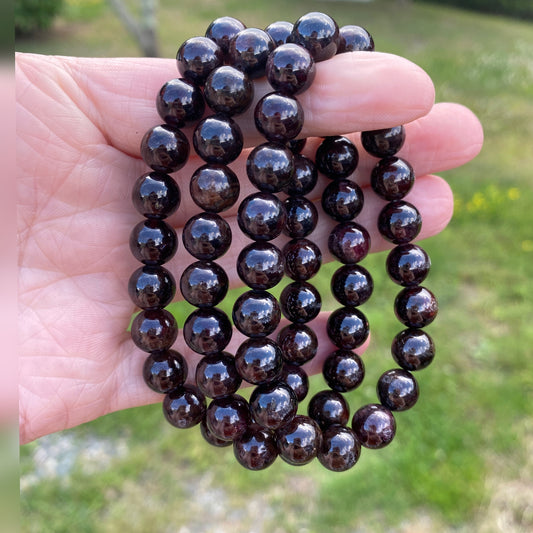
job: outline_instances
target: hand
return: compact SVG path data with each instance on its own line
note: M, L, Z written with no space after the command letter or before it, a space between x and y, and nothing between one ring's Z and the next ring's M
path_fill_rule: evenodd
M138 153L143 132L161 122L155 108L155 94L166 81L178 76L174 61L161 59L91 59L17 55L17 136L19 185L20 417L21 443L26 443L45 434L75 426L113 411L162 400L143 383L141 369L146 355L135 347L126 331L134 308L127 294L128 277L139 266L128 249L129 232L140 218L131 205L130 192L135 179L148 170ZM465 164L479 152L482 144L482 127L470 111L456 104L434 104L434 89L430 78L418 67L403 58L381 53L342 54L318 65L314 86L299 97L307 115L302 137L321 136L369 130L406 124L407 142L400 153L413 165L418 179L408 199L418 207L424 220L421 239L440 232L451 218L453 204L451 191L445 181L430 174ZM184 195L181 207L169 221L177 230L199 209L187 198L189 177L202 162L192 151L188 164L174 175ZM236 255L246 242L236 224L237 204L225 215L233 228L234 245L219 262L227 271L233 286L240 285L234 266ZM373 252L390 246L374 230L377 213L383 203L370 193L358 221L371 230ZM316 371L332 346L324 333L325 313L313 326L322 345L311 371ZM361 149L355 180L368 189L369 171L376 162ZM261 142L249 113L238 119L248 146ZM241 198L253 191L244 171L246 150L232 166L242 180ZM178 278L185 267L194 260L181 251L166 265ZM311 236L324 252L331 223L321 223ZM200 357L185 346L181 334L174 347L188 358L192 369ZM256 98L267 92L266 82L256 83ZM320 140L308 141L304 154L311 155ZM237 335L228 348L233 354L239 342ZM319 203L320 182L313 199Z

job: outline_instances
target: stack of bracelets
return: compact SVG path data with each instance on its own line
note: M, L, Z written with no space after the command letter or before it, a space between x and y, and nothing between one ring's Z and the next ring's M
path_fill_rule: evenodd
M418 399L418 385L411 372L427 367L435 356L432 339L420 329L434 320L438 309L434 294L420 285L429 271L430 261L424 250L411 243L422 227L418 209L403 199L415 183L411 164L395 156L405 142L404 126L361 132L361 144L368 153L380 159L371 174L371 188L387 203L376 220L379 233L395 246L388 255L386 269L392 280L404 287L395 299L394 310L399 321L408 327L393 338L392 356L400 368L387 371L377 380L378 403L366 405L355 412L349 428L349 408L343 394L361 385L365 372L363 362L354 351L368 339L370 325L358 307L370 298L374 285L370 273L358 264L370 250L369 231L355 221L364 204L362 189L349 178L358 165L358 149L346 136L327 136L317 149L315 163L301 154L306 139L296 140L302 129L305 113L295 96L309 88L315 76L315 63L345 52L374 50L373 38L360 26L339 27L329 15L312 11L294 23L276 21L265 29L247 28L237 19L223 16L210 24L204 37L189 38L178 50L177 63L181 78L168 81L157 94L157 110L165 123L149 130L142 139L141 155L152 171L140 177L133 187L133 205L145 218L131 231L131 253L144 264L131 275L128 288L131 299L141 310L131 325L133 343L149 354L142 369L148 387L164 395L163 412L169 422L180 429L199 425L203 436L212 446L232 446L238 462L252 471L266 468L280 455L288 464L305 465L316 457L328 470L345 471L357 462L362 447L381 448L392 442L396 427L392 412L410 409ZM318 210L307 197L317 183L318 170L330 180L321 197L323 211L338 223L329 234L328 251L343 264L332 276L331 291L342 307L330 313L326 332L337 349L324 360L323 376L330 389L318 392L309 401L307 416L297 414L299 404L308 393L308 379L303 366L317 354L318 340L309 324L321 311L321 297L309 280L321 269L321 250L309 237L318 223ZM235 300L231 319L216 306L226 297L229 283L227 273L214 261L228 251L233 237L228 223L220 214L236 204L240 193L239 179L228 166L240 156L244 143L241 130L232 117L249 109L254 97L253 79L265 76L274 90L260 99L254 110L255 125L266 141L249 152L245 168L249 180L259 191L244 198L238 208L238 226L251 242L240 251L236 265L238 276L250 289ZM183 246L197 260L182 271L179 286L184 299L196 307L183 324L184 341L200 357L191 385L185 357L171 348L179 331L173 315L164 308L175 298L176 280L163 265L177 252L177 232L164 220L180 207L180 190L170 174L182 168L188 160L190 145L180 128L195 124L192 140L196 152L205 162L190 178L190 196L202 211L188 220L183 229ZM233 325L247 338L233 355L224 351L232 337ZM286 274L292 281L281 292L280 302L269 292ZM237 393L243 381L255 386L248 401ZM281 250L271 241L284 232L290 239ZM283 314L289 322L272 338ZM214 114L205 116L206 105Z

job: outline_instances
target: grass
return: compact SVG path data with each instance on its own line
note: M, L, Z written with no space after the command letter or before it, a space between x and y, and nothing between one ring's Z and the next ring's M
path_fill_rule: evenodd
M22 526L27 532L98 531L211 531L353 531L398 531L497 530L492 497L496 489L513 514L509 532L533 529L532 519L510 488L513 480L520 480L522 489L533 490L533 474L526 445L532 438L533 364L530 354L533 338L531 320L533 285L533 236L531 224L533 150L529 139L533 138L533 26L523 22L430 5L375 0L371 3L282 1L248 2L201 0L179 11L174 2L161 0L160 10L162 54L172 57L182 39L203 32L210 19L229 12L251 25L262 25L283 15L288 21L313 8L327 11L342 24L358 23L372 30L378 49L401 54L424 67L435 81L438 101L455 100L472 108L483 122L486 140L482 154L468 166L446 173L456 198L455 216L446 232L424 243L434 265L427 284L439 297L442 313L429 330L437 345L437 357L431 368L418 375L422 399L412 412L398 414L398 436L389 448L376 452L364 451L358 465L349 472L335 476L314 463L296 470L280 462L262 473L247 472L234 463L231 450L209 449L196 432L178 432L164 421L158 405L116 413L21 449L22 482L34 475L40 448L68 438L75 443L90 439L127 450L109 457L110 466L89 469L81 456L68 476L25 483L22 495ZM102 1L70 3L64 17L45 40L17 42L17 50L80 55L138 55L137 49ZM364 259L375 279L376 291L366 310L375 333L372 347L365 356L368 373L364 387L347 395L352 406L375 400L373 385L380 373L391 367L389 344L398 327L389 304L396 289L383 272L383 253ZM324 386L317 377L311 383L315 392ZM324 276L320 292L328 294Z

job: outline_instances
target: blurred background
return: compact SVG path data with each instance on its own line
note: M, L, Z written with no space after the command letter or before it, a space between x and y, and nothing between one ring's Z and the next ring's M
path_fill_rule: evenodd
M398 433L391 446L379 451L364 450L358 464L348 472L334 475L316 462L301 468L290 467L280 460L264 472L247 472L235 462L231 449L214 449L205 444L197 430L181 432L164 421L159 404L112 414L89 424L41 439L21 448L21 501L22 529L27 532L221 532L467 532L533 532L533 217L533 7L530 0L470 0L426 3L405 0L343 1L288 0L197 0L193 1L87 0L15 0L17 51L84 56L136 56L145 54L172 57L183 40L203 33L211 20L227 14L238 18L248 26L265 27L274 20L294 21L307 11L326 11L340 24L361 24L371 32L378 50L402 55L423 67L435 81L437 101L457 101L471 108L483 122L486 138L482 154L466 167L445 173L455 194L455 216L446 231L422 244L432 258L433 268L425 285L437 294L441 308L437 321L428 329L438 347L434 363L416 376L422 389L420 401L411 411L397 414ZM373 332L373 344L364 357L368 375L362 387L347 395L352 407L376 401L374 385L382 372L393 367L389 344L399 327L390 304L398 288L384 275L384 254L367 257L364 264L374 275L376 291L366 309ZM327 279L336 265L327 265L321 280L323 294L327 294ZM324 388L321 376L311 380L312 392Z

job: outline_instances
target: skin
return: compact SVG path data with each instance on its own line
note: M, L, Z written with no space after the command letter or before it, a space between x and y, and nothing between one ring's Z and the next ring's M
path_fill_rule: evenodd
M148 170L138 153L143 132L160 122L153 100L161 85L177 75L174 61L162 59L89 59L18 54L16 58L19 270L19 343L20 439L23 444L49 433L69 428L116 410L161 401L161 396L147 388L140 373L146 354L134 347L126 328L135 309L127 294L128 277L139 265L128 250L129 233L140 217L131 206L130 191L134 180ZM451 219L453 204L450 186L435 174L467 163L481 150L483 135L479 121L468 109L453 103L434 104L434 86L426 73L408 60L390 54L357 52L337 56L318 65L314 85L299 97L305 111L304 137L346 134L359 146L360 164L353 178L369 193L358 221L370 229L373 252L391 247L376 234L375 219L383 203L369 189L369 172L378 160L365 154L353 132L406 124L407 141L399 154L413 164L418 180L406 200L415 204L424 218L420 239L439 233ZM181 209L167 221L180 233L185 221L199 210L188 197L188 179L202 162L193 151L187 166L173 174L183 194ZM241 284L234 267L236 256L248 240L241 236L236 221L237 204L224 214L233 229L234 243L227 254L218 261L226 270L233 286ZM324 357L333 349L325 333L326 312L313 325L320 342L320 354L308 368L317 373ZM262 142L248 112L238 119L249 147ZM178 254L166 265L178 279L184 268L193 261L180 244ZM244 167L248 150L232 166L242 180L241 199L255 190L247 183ZM324 252L327 248L327 235L334 223L321 221L312 237ZM174 347L188 358L191 375L199 356L186 348L181 332ZM269 90L263 81L256 84L256 101ZM304 153L311 156L320 140L310 139ZM235 335L227 350L234 353L242 337ZM320 191L326 182L324 177L315 190ZM320 204L318 191L312 200Z

